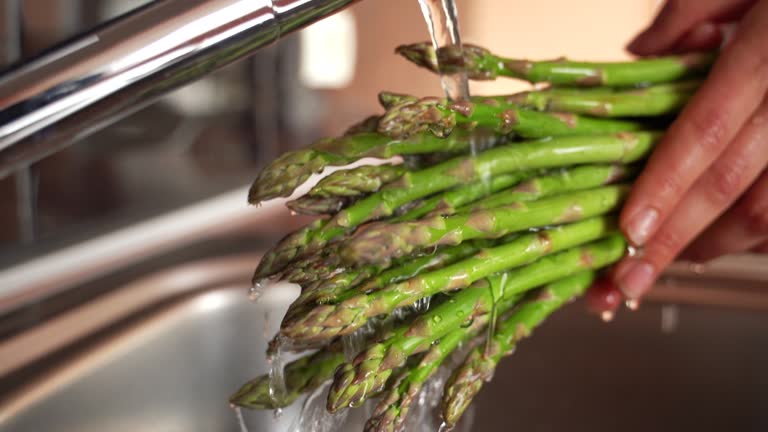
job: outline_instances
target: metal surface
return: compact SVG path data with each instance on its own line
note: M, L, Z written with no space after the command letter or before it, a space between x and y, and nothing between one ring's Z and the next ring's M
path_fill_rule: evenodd
M296 291L285 285L268 290L258 303L247 302L248 281L256 256L248 255L194 262L139 279L27 333L13 345L0 344L2 358L36 344L56 352L62 343L80 342L78 350L42 363L43 367L22 377L24 383L0 401L0 431L185 431L238 431L237 419L226 403L227 396L247 379L268 371L263 355L267 340ZM768 427L768 347L768 320L764 315L731 309L680 307L677 325L659 329L664 306L650 304L633 313L626 312L609 326L586 314L579 302L558 313L507 361L479 396L474 429L478 431L505 431L513 420L516 429L539 431L564 430L574 431L721 430L759 431ZM271 412L246 412L245 419L251 431L285 431L298 411L296 404L274 422ZM338 430L361 430L359 417Z
M167 92L247 55L289 33L348 6L353 0L167 0L158 1L124 16L0 76L0 177L9 174L15 167L35 161L145 106Z

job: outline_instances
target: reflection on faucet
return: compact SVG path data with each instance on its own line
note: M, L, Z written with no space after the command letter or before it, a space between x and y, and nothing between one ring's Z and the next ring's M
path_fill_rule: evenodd
M147 105L166 93L247 55L287 34L342 9L357 0L168 0L154 3L128 14L93 32L25 64L19 65L0 76L0 177L6 176L16 168L40 159L75 141Z

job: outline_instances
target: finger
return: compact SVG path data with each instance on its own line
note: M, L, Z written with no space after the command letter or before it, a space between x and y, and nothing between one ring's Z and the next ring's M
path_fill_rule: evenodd
M730 146L702 177L698 179L681 201L670 218L665 222L644 248L640 257L625 259L617 268L615 276L617 285L628 298L636 299L644 295L663 269L700 233L739 197L755 180L765 168L768 163L768 98L751 118Z
M768 239L768 170L764 170L756 182L750 187L745 195L740 198L738 202L698 237L696 241L686 250L685 258L700 262L704 262L722 255L750 250L759 246Z
M608 277L601 277L592 285L587 293L587 303L590 311L600 315L605 321L610 321L623 300L623 296L616 285Z
M670 53L678 54L690 52L705 51L713 50L717 48L723 43L724 35L720 25L708 22L697 25L697 26L673 45L669 50Z
M651 25L631 42L628 46L629 51L638 55L656 55L666 53L690 31L697 25L704 22L724 22L736 19L743 15L756 1L752 0L733 0L729 1L717 0L668 0Z
M768 254L768 241L765 242L752 249L751 252L756 253L764 254Z
M621 228L633 244L642 245L651 237L691 186L719 155L758 106L768 87L768 47L764 42L768 37L768 3L763 2L754 8L729 47L719 58L707 79L660 142L634 186L620 217Z

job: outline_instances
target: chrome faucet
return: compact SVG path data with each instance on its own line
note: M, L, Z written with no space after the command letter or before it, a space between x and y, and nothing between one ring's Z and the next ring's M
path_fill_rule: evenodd
M5 176L66 146L149 104L168 92L247 55L287 34L341 10L357 0L160 0L138 9L24 64L20 64L0 75L0 178Z

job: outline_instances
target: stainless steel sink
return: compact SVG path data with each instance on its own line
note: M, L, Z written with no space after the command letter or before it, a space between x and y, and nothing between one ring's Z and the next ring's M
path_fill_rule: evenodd
M91 303L57 317L50 328L35 337L66 337L68 320L94 320L103 324L97 335L80 340L77 349L43 362L42 367L24 373L24 379L0 406L0 431L238 431L237 419L225 400L246 379L267 371L264 355L266 341L295 291L288 284L271 289L257 304L247 301L248 281L256 258L255 254L215 258L189 263L136 279ZM575 303L554 317L506 361L478 398L473 431L501 431L513 428L529 431L576 430L583 431L711 430L768 431L768 317L764 313L722 308L647 304L638 311L623 313L609 326L584 313L582 303ZM269 411L244 414L250 431L279 431L287 429L299 408L294 405L277 422Z

